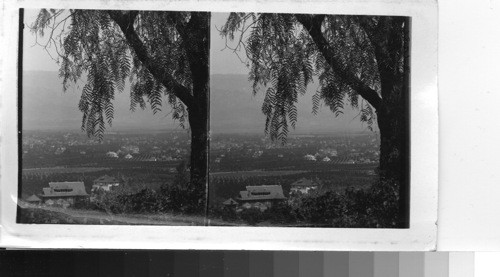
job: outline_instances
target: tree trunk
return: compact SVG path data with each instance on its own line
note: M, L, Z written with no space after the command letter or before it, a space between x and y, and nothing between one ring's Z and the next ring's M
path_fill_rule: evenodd
M204 193L206 189L208 169L208 148L209 144L208 137L208 117L207 113L199 112L189 111L189 118L191 134L191 143L190 166L190 183L193 188Z
M399 188L398 218L397 227L404 228L409 227L409 175L410 171L409 144L410 135L409 120L409 44L409 17L381 18L379 31L383 33L376 35L367 30L372 36L380 76L382 97L378 96L376 92L365 84L351 72L340 66L343 62L335 58L335 52L323 35L322 26L325 15L294 15L305 28L311 36L319 50L337 75L376 109L381 142L380 149L380 156L379 175L381 181L394 184ZM403 70L401 70L401 55L405 55L403 61Z
M399 203L397 227L404 228L409 227L409 178L410 168L409 145L409 113L404 104L407 97L398 92L398 97L390 97L393 99L383 99L383 104L377 112L377 119L380 132L380 155L379 174L381 182L395 183L399 188Z
M134 22L139 11L131 11L124 14L119 11L108 11L111 18L118 24L138 58L157 80L161 81L166 87L172 87L176 97L180 99L187 108L191 135L190 172L189 189L191 193L190 198L194 202L189 204L198 206L193 208L203 207L207 197L208 155L209 139L208 135L209 125L209 73L210 29L210 13L204 12L192 12L188 22L179 21L175 26L181 37L183 46L191 73L192 86L186 86L179 82L167 71L160 65L156 63L134 29Z
M409 25L410 23L408 18L397 18L392 21L393 31L388 40L385 59L383 63L379 63L379 69L381 82L382 100L380 107L377 110L377 122L379 127L381 143L380 148L380 158L379 173L381 181L395 183L399 188L398 227L403 228L409 228L410 190L410 89ZM404 54L403 69L401 72L401 58L399 52Z
M208 182L207 178L208 174L208 150L209 144L208 129L209 123L208 114L206 109L202 109L203 112L191 110L189 112L189 119L191 135L190 171L189 192L190 190L190 202L189 204L195 213L205 213L205 217L207 215L208 191Z
M193 96L195 100L192 106L188 106L188 114L191 133L190 175L190 185L195 190L200 202L206 203L208 198L208 184L207 180L208 172L208 160L209 138L208 134L209 126L209 110L210 88L209 84L210 80L209 76L210 26L210 14L203 12L193 12L186 29L181 32L183 43L187 53L192 79Z

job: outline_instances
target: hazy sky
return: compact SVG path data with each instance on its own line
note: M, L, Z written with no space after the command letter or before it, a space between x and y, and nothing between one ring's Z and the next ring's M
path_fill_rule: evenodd
M24 57L24 62L23 66L25 71L58 71L59 67L54 60L52 60L49 54L40 46L35 44L37 40L35 34L32 33L28 27L32 25L35 20L39 10L30 9L26 9L25 12L24 44L23 51ZM47 39L42 38L38 38L38 42L42 44L46 43ZM47 49L52 55L55 54L53 49Z
M37 73L25 74L24 83L24 114L25 126L32 126L42 128L55 128L67 126L78 129L80 127L81 113L78 109L78 104L81 86L72 88L66 93L62 92L62 80L57 77L58 65L43 48L35 44L35 36L25 27L24 40L24 71L52 71L45 74ZM212 126L215 131L233 130L237 127L255 130L263 131L265 119L262 114L261 109L263 94L252 96L251 87L245 75L228 78L221 76L211 80L211 96L212 100L211 109ZM361 131L367 129L355 117L359 112L346 107L345 115L335 119L332 113L327 107L323 107L318 115L311 116L312 107L311 98L318 84L313 84L308 87L309 93L300 97L297 105L299 112L299 119L296 130L344 130L351 130ZM154 128L178 128L178 123L171 120L170 109L166 103L161 113L153 115L149 108L132 112L129 107L130 103L128 88L123 93L115 95L115 118L111 130L136 126ZM228 13L212 13L211 30L210 74L248 74L248 69L231 49L225 49L226 40L220 36L219 29L223 26L227 18ZM25 10L25 25L31 25L36 17L38 10ZM51 110L51 114L39 114L38 110ZM58 109L49 108L58 100ZM47 39L39 38L39 43L45 43ZM47 50L55 56L55 52L52 48ZM240 57L245 57L244 53L240 52ZM243 114L240 119L236 114ZM61 119L67 120L62 123Z
M228 16L228 13L212 13L211 32L211 74L248 74L248 70L246 66L242 63L235 53L230 49L224 49L225 47L226 39L222 38L219 32L216 28L221 29L225 22ZM229 46L234 46L235 43L228 42ZM244 53L240 52L239 56L244 57Z
M80 96L79 88L73 87L66 93L62 92L62 80L57 78L59 66L51 56L56 57L56 52L53 46L46 49L35 43L45 44L47 41L46 37L38 37L27 28L35 21L39 10L27 9L25 13L24 50L24 71L50 71L54 74L44 74L32 73L24 75L24 115L25 127L30 128L50 129L57 128L80 128L81 112L77 109ZM127 87L125 93L115 94L115 117L112 128L108 126L108 130L115 130L130 127L136 128L140 126L157 129L164 128L179 128L178 122L172 121L169 107L166 103L160 112L154 115L148 106L147 110L136 109L135 113L129 110L130 100ZM229 13L212 13L211 32L211 47L210 68L211 74L248 74L248 70L230 49L225 49L226 40L221 37L217 28L222 28ZM47 110L50 103L57 100L59 109L54 109L49 113L40 111ZM255 102L255 108L260 111L260 103ZM249 90L248 95L252 95Z

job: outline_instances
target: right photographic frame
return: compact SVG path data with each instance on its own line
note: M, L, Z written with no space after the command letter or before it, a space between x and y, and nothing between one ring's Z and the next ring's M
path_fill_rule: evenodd
M412 19L408 16L389 16L285 13L231 13L212 13L211 82L211 131L209 201L209 218L232 225L279 227L380 228L410 228L410 153L411 131L410 117L411 27Z

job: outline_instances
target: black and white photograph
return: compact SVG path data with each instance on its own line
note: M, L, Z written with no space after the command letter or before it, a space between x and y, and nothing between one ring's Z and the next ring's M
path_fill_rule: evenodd
M135 224L204 225L207 176L210 14L206 12L193 12L74 10L41 9L26 11L24 33L26 37L23 61L22 124L22 177L19 184L25 205L20 208L19 221L25 223L88 224Z
M218 30L212 39L211 90L211 127L209 205L210 218L219 219L238 224L258 226L331 227L358 228L408 228L409 146L409 123L410 17L308 14L260 13L213 13L212 18Z
M409 113L410 17L307 14L233 13L77 10L27 10L25 18L22 101L22 178L20 182L21 197L26 205L21 205L19 221L25 223L98 224L229 225L370 228L404 228L408 226ZM207 172L209 115L211 120L210 166Z
M20 182L21 197L27 204L20 209L19 221L27 223L204 225L206 220L212 225L295 226L387 228L408 227L409 119L410 19L406 17L301 14L237 13L77 10L42 9L26 11L23 71L22 178ZM211 119L210 172L207 171L209 114Z
M16 165L1 168L10 185L2 188L2 199L15 199L14 206L8 201L2 212L14 221L14 238L39 230L43 233L58 230L49 236L65 236L62 229L88 233L93 244L102 239L92 233L103 228L115 231L116 237L134 237L147 230L149 236L159 236L183 249L187 242L199 240L202 248L222 240L228 248L266 249L265 243L286 229L288 233L282 240L295 241L282 249L295 249L299 244L314 250L322 240L328 249L347 241L370 244L378 243L371 230L386 238L384 242L398 247L400 243L390 242L392 232L401 231L393 240L408 233L407 242L424 247L433 246L437 197L437 102L433 37L425 38L424 30L433 27L432 15L435 10L418 4L396 11L384 12L390 3L351 12L355 6L331 3L331 8L304 8L301 2L281 10L271 3L236 7L218 3L166 5L119 5L104 3L91 7L82 4L50 5L50 1L42 6L19 6L11 20L17 33L17 82L15 126L16 136L8 150L17 154ZM349 230L355 231L344 237L336 236Z

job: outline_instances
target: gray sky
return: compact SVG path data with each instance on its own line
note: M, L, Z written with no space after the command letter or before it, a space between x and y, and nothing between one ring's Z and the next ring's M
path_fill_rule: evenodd
M51 59L50 54L55 56L55 51L52 49L48 49L48 53L40 46L35 44L37 40L36 36L32 33L28 27L35 21L37 15L39 10L35 9L26 9L25 13L24 46L23 48L24 58L24 62L23 66L25 71L58 71L59 67L55 61ZM46 43L48 39L39 37L38 42L42 44Z
M58 65L43 48L35 44L35 36L26 27L24 35L24 71L51 71L51 74L25 74L25 110L30 112L24 115L25 125L46 128L50 125L61 126L62 122L56 121L60 119L69 119L67 125L78 129L82 114L77 110L81 87L73 87L66 93L62 93L61 79L57 78ZM261 112L263 93L253 97L251 91L251 85L247 80L247 76L236 76L229 79L222 76L212 79L211 87L212 95L211 116L213 120L213 130L226 130L231 124L249 129L263 130L265 119ZM312 107L311 98L317 85L316 83L309 86L309 93L300 97L297 105L299 112L299 121L297 125L297 131L302 130L363 130L367 128L359 123L359 119L355 119L357 112L348 107L344 110L345 115L335 119L331 111L326 107L321 108L319 115L311 116ZM150 109L130 111L129 106L130 100L127 88L123 93L115 95L115 119L113 125L109 130L124 128L132 126L147 126L151 128L178 128L178 124L171 119L169 106L166 102L161 112L153 115ZM225 49L226 40L220 36L218 29L223 26L228 15L227 13L212 13L211 30L210 74L248 74L248 69L231 49ZM40 120L46 116L39 114L37 110L49 110L55 98L62 102L51 117L47 117L45 124ZM34 22L38 10L25 10L25 21L28 26ZM55 49L47 49L55 57ZM237 118L235 114L244 114L243 118ZM45 43L46 39L38 39L39 43ZM245 54L240 52L239 56L245 59ZM234 43L229 42L234 47Z
M211 57L210 61L211 71L212 74L248 74L248 70L246 66L240 60L237 56L232 50L227 48L225 50L226 40L220 36L219 32L216 28L221 29L225 22L228 16L228 13L212 13L211 32ZM235 46L234 42L227 41L230 46ZM245 57L244 53L240 52L239 55L241 58Z
M53 74L44 74L32 73L24 75L24 93L25 97L24 106L25 115L23 116L26 127L44 129L62 127L70 127L76 129L80 128L81 112L77 109L80 96L79 87L71 86L67 94L62 92L62 80L57 78L59 66L51 56L57 57L54 47L46 49L35 43L44 44L48 41L45 37L38 37L27 28L34 22L38 14L39 9L26 9L25 14L25 23L26 27L24 33L23 67L24 72L48 71ZM165 127L179 129L178 122L172 121L169 106L166 102L160 113L153 114L149 108L145 110L137 109L134 113L129 110L130 101L128 87L124 93L115 94L115 119L112 127L107 126L109 131L132 126L144 126L148 128L160 129ZM217 30L223 26L228 14L213 13L211 28L211 56L210 66L211 74L248 74L248 71L234 53L229 49L224 50L226 41L222 38ZM51 116L39 110L48 110L49 103L45 103L47 99L53 99L48 102L58 100L60 109L53 110ZM256 103L255 107L259 110L260 104ZM60 118L65 118L67 122L61 122ZM63 109L63 105L70 108Z

